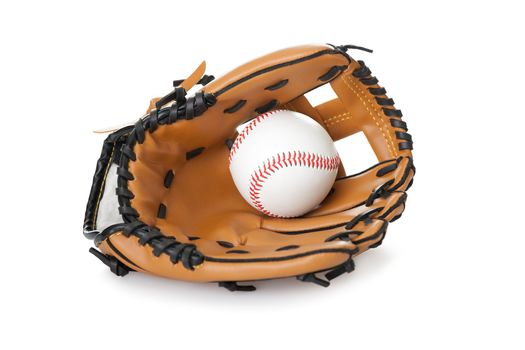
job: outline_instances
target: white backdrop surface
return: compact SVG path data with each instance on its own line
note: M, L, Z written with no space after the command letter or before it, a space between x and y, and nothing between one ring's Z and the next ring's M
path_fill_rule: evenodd
M266 1L262 2L190 1L143 2L121 1L50 1L4 1L0 5L1 197L1 218L0 347L4 349L52 348L61 349L118 348L307 349L440 349L449 348L524 349L525 233L523 226L523 175L525 115L523 105L523 12L515 1L436 2ZM83 215L96 162L104 136L92 135L91 130L133 120L143 113L151 97L167 94L172 80L186 77L203 58L208 61L208 72L217 76L252 58L287 46L322 42L362 45L374 49L375 53L351 52L355 58L364 59L403 112L415 142L414 157L418 172L402 219L391 225L383 246L356 258L357 271L337 279L328 290L292 279L257 283L257 293L231 293L212 284L193 284L156 278L135 273L119 279L86 251L92 244L82 236ZM344 162L356 170L367 163L366 150L347 142Z

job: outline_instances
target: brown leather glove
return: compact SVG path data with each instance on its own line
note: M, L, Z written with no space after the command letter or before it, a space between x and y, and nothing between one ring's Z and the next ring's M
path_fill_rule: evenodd
M186 81L176 81L174 91L161 99L154 99L149 112L134 125L121 129L108 137L99 160L87 208L84 230L102 252L90 249L119 276L131 270L182 280L206 282L214 281L231 290L253 290L253 286L240 286L235 282L296 276L300 280L327 286L330 280L354 268L352 257L380 244L385 236L387 223L400 217L405 207L406 193L415 172L412 161L412 141L400 112L364 63L353 59L346 52L351 46L320 45L295 47L275 52L252 61L211 82L202 65ZM324 127L335 141L361 131L365 134L380 162L358 174L345 176L342 166L331 193L317 209L300 218L284 219L268 217L252 208L237 191L228 169L229 148L236 136L236 127L259 114L275 108L294 110L312 117ZM329 82L339 98L313 107L303 94ZM186 97L186 91L196 83L206 85L192 97ZM325 279L318 276L318 272L326 272Z

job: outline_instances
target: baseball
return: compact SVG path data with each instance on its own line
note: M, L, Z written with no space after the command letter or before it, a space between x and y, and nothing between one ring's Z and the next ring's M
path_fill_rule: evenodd
M229 157L231 174L237 188L245 200L253 207L269 216L285 218L300 216L317 207L329 192L336 178L340 160L332 139L323 127L311 118L303 114L287 110L275 110L260 115L249 122L239 134L231 148Z

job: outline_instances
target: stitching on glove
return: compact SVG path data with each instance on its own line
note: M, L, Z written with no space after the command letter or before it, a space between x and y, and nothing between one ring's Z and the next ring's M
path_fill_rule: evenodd
M329 127L341 122L344 121L351 119L353 116L349 113L351 112L347 112L334 116L333 116L325 120L326 125ZM347 115L349 115L348 117L344 117Z
M395 135L398 140L404 141L397 144L400 151L413 149L412 144L413 144L411 135L407 133L408 129L406 123L398 119L394 119L394 117L401 118L402 116L402 112L394 107L394 103L393 99L386 96L386 89L382 87L368 87L368 92L373 95L376 101L377 105L373 105L376 115L380 111L376 108L379 106L385 116L390 117L390 123L392 127L402 129L402 132L396 131ZM352 76L359 79L364 85L375 85L379 83L375 77L370 77L371 71L362 60L357 61L361 66L360 68L356 69L352 72ZM359 89L364 95L365 91L361 89ZM366 94L368 102L371 101ZM391 133L387 133L391 137ZM381 117L381 121L384 122L384 121Z
M395 158L397 157L397 151L395 151L394 146L393 140L391 139L387 129L386 135L383 128L379 123L367 104L363 99L361 95L361 91L359 92L355 90L360 88L348 75L343 76L343 81L348 88L355 94L356 94L363 105L370 115L386 141L387 141L387 147L391 156ZM368 99L367 99L368 103L373 103ZM349 85L352 84L356 89ZM384 126L386 127L386 123Z
M329 124L326 125L329 127L334 126L336 124L344 121L349 120L353 117L352 116L348 116L350 117L342 118L333 122Z
M330 122L330 121L338 119L338 118L346 116L347 115L351 113L347 111L348 112L341 113L337 115L331 116L325 119L325 122Z
M290 151L277 154L277 155L267 159L251 176L249 187L249 195L253 205L259 210L265 214L270 216L283 218L287 217L273 213L265 207L261 199L261 194L265 181L275 172L285 167L307 167L322 170L332 171L338 169L340 163L340 159L338 155L334 157L326 157L308 152L298 151Z

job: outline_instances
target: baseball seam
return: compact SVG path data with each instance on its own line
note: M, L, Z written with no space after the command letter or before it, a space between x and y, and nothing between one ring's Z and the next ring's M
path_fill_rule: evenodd
M250 122L242 131L237 137L234 143L231 148L229 158L229 162L231 163L234 156L237 152L240 147L249 134L253 131L255 127L270 116L281 110L274 110L262 114L258 116L252 120Z
M276 214L267 209L261 199L261 195L265 182L277 171L286 167L307 167L321 170L330 171L337 170L340 163L340 159L338 155L331 157L322 156L314 153L298 151L280 153L267 159L251 176L249 187L249 196L252 203L255 207L266 215L282 218L286 218L286 216Z

